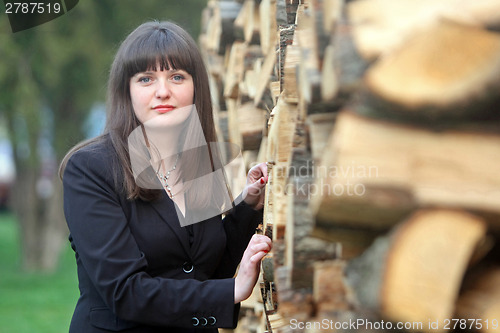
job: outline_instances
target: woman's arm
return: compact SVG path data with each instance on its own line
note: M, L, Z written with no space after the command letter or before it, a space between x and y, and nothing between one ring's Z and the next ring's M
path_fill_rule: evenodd
M235 304L236 304L246 299L250 296L257 281L260 270L260 263L262 259L272 248L272 243L269 237L262 235L254 235L252 238L245 251L238 270L238 273L235 279Z
M267 167L265 163L260 163L249 170L247 177L247 183L241 196L234 201L239 202L226 216L223 222L225 231L227 238L226 251L214 275L215 278L225 278L234 276L235 272L252 237L255 233L257 227L262 222L265 187L268 179L267 172Z
M268 180L267 163L260 163L250 169L247 176L247 180L246 185L243 191L242 196L245 202L251 207L256 210L262 210L264 206L265 191L265 187Z
M250 169L247 178L247 184L243 192L243 201L232 210L226 217L224 221L224 226L227 237L227 245L225 255L215 274L220 277L226 277L233 276L239 264L239 269L235 284L235 302L237 303L247 298L250 294L256 283L260 269L260 262L267 252L271 250L271 241L268 237L254 234L258 225L262 220L262 213L264 198L265 187L268 179L267 172L267 167L265 163L261 163Z

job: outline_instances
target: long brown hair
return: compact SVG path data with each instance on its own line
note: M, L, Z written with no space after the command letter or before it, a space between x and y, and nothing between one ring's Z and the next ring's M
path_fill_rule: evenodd
M128 35L119 48L111 67L108 84L107 103L107 119L104 131L101 136L81 143L72 148L64 158L60 167L60 173L61 179L68 160L74 152L88 145L105 140L108 135L116 154L113 164L113 168L117 190L124 191L129 199L137 199L150 200L158 196L159 191L139 187L135 182L130 162L128 147L128 137L133 130L141 125L134 112L131 101L129 84L132 76L139 72L155 70L159 64L160 70L167 69L183 69L192 76L194 84L194 101L205 137L206 142L216 142L216 136L207 71L200 52L196 43L186 31L172 22L145 22Z

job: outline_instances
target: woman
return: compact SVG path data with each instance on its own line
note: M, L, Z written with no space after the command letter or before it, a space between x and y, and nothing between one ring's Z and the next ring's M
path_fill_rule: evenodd
M161 190L143 185L132 168L128 142L130 134L137 128L143 128L153 119L170 119L161 117L188 109L196 111L206 143L216 142L207 74L195 42L183 29L170 22L149 22L140 26L127 37L119 48L112 66L108 86L108 117L104 134L72 149L61 164L64 188L64 210L70 233L70 241L76 256L80 294L70 327L70 332L190 332L200 330L217 332L217 327L236 327L240 301L249 297L258 277L260 261L271 248L270 238L254 234L262 215L264 185L267 181L266 164L260 164L249 171L242 201L222 218L220 214L185 227L180 225L178 212L189 216L188 194L183 192L187 172L181 173L176 184L180 193L164 182L168 171L174 172L178 158L185 159L188 154L183 151L175 153L176 159L162 158L163 170L153 162L150 168L157 173ZM210 197L213 186L201 188L192 185L190 191ZM210 148L210 169L217 172L217 154ZM148 140L148 158L155 159ZM238 275L233 277L239 263ZM161 147L169 147L163 141Z

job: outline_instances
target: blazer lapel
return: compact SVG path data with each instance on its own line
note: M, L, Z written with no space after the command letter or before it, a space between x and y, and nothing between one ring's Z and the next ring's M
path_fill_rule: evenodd
M189 237L187 231L180 224L173 201L168 197L164 191L162 191L162 195L160 199L152 202L153 209L155 209L162 219L172 230L175 233L187 254L191 255L189 243Z

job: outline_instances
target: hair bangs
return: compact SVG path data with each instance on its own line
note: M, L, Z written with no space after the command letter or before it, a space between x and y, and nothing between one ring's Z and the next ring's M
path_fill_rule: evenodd
M124 62L124 69L129 78L140 72L162 70L184 70L191 75L195 74L194 60L191 56L190 47L186 41L165 29L160 28L152 31L149 35L139 39L130 46L130 52L127 52L129 56Z

